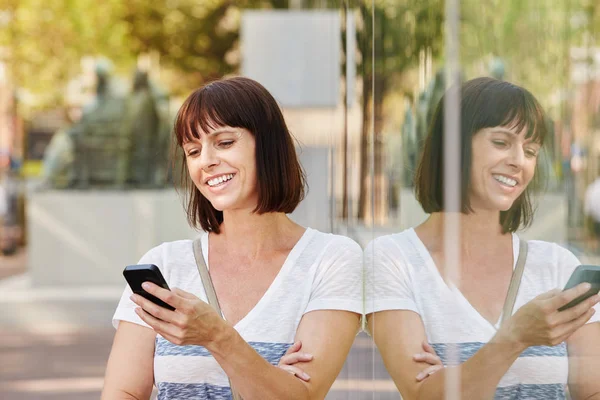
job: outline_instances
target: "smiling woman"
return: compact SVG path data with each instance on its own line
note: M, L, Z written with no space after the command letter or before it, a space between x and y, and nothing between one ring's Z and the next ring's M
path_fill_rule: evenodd
M148 398L155 382L159 399L228 399L237 393L245 399L323 399L339 373L359 327L362 310L362 250L350 239L300 226L287 217L305 196L305 177L297 158L294 144L277 103L265 88L253 80L238 77L212 82L191 94L180 109L175 125L175 142L183 157L181 175L189 224L204 231L195 241L185 240L165 243L149 251L139 262L158 266L172 290L163 289L151 284L143 288L175 308L173 312L160 307L126 289L112 321L117 330L107 369L103 398ZM223 315L207 304L212 283ZM208 278L201 278L202 263L209 267Z
M596 295L568 310L557 310L591 288L588 283L560 292L579 263L572 253L556 244L542 241L523 242L514 232L532 222L533 208L530 194L538 180L537 159L546 135L546 117L537 100L525 89L511 83L490 78L477 78L463 84L460 91L461 185L456 188L462 200L460 209L449 209L444 202L445 184L444 179L444 97L440 101L427 137L416 176L416 195L423 209L431 215L423 224L399 233L376 238L365 251L367 306L367 321L388 370L404 399L444 399L447 394L466 399L565 399L567 383L573 399L594 399L600 392L600 316L595 314L600 297ZM424 380L422 374L424 349L430 358L436 353L446 367L433 366L423 372L431 376ZM445 378L451 376L451 370L460 375L458 392L448 393ZM457 249L458 266L446 264L449 245ZM458 238L447 235L448 221L457 221ZM448 270L460 267L460 280L451 279ZM430 350L423 347L425 339L432 343Z

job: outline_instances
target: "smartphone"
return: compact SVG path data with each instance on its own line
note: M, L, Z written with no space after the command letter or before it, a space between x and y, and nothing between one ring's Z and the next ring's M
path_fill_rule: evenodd
M593 285L589 291L558 309L560 311L562 311L572 307L580 303L586 299L596 294L600 291L600 266L586 265L579 265L574 271L568 281L564 289L565 290L572 288L582 283L587 282Z
M160 306L173 311L175 308L166 303L145 291L141 285L145 282L151 282L165 289L170 290L159 268L153 264L141 264L137 265L129 265L124 269L123 274L133 292L147 299Z

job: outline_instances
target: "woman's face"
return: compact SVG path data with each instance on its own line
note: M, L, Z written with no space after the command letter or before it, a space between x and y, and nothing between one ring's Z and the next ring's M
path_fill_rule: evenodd
M502 127L480 129L472 138L472 159L470 205L474 210L507 211L515 201L524 191L534 175L540 144L525 138L526 130L519 132L512 128Z
M214 208L220 211L230 210L253 209L257 207L258 197L255 151L255 138L248 130L241 128L235 128L224 126L200 134L201 138L182 144L190 177L203 196L210 201Z

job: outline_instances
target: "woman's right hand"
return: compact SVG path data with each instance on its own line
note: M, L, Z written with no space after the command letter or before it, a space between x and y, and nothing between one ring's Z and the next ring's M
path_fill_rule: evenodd
M554 346L563 342L592 317L595 311L592 307L600 301L600 296L596 294L575 306L559 312L558 309L587 292L592 286L588 283L583 283L566 291L555 289L538 296L519 309L500 330L505 336L520 344L525 348L532 346Z

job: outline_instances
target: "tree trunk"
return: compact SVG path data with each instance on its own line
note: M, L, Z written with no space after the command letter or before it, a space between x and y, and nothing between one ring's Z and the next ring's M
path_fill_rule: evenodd
M387 212L387 180L385 174L385 155L383 147L384 138L383 133L384 118L383 111L383 104L385 93L385 89L389 79L381 74L375 78L373 98L374 132L373 136L374 156L374 182L372 182L374 194L373 199L374 202L372 218L376 223L381 224L385 223Z
M370 107L372 96L372 77L364 75L363 76L362 119L362 126L360 150L360 174L359 193L358 210L357 217L360 221L364 221L367 214L367 196L370 196L368 183L369 177L369 167L368 163L369 157L369 136L371 128L371 107Z

